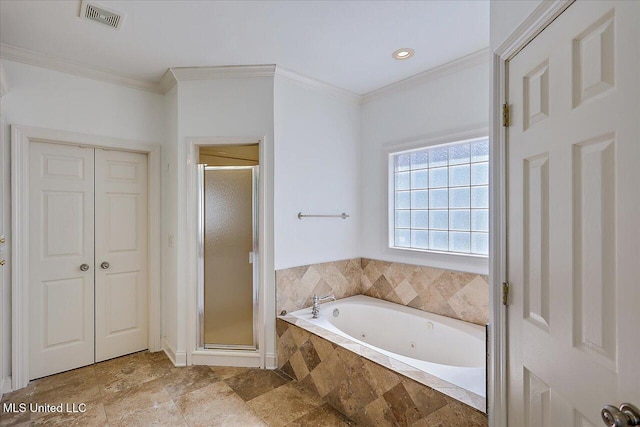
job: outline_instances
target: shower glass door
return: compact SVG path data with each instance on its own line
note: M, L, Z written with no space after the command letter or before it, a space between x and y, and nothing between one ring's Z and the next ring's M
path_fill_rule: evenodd
M240 167L213 167L201 165L199 178L200 188L200 274L198 298L200 348L256 349L257 289L256 285L257 259L257 190L258 166Z

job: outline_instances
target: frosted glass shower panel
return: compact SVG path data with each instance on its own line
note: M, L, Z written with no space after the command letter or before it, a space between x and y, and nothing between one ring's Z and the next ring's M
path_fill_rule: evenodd
M236 169L214 169L206 168L204 172L204 341L205 347L234 347L255 346L254 337L254 269L249 256L254 250L255 241L254 226L254 203L253 172L252 168Z

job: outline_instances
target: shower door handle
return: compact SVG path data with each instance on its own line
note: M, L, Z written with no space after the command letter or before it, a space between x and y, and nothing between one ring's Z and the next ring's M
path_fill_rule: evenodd
M249 252L249 263L252 264L254 263L254 252Z

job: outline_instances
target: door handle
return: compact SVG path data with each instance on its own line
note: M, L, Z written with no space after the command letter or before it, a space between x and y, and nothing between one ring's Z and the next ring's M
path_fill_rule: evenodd
M102 269L107 269L111 266L110 265L108 262L104 261L105 262L102 262L100 266L101 266Z
M80 270L84 272L89 270L89 265L87 264L83 264L80 266Z
M619 427L640 426L640 409L629 403L624 403L618 408L611 405L605 405L601 412L602 418L606 426L613 427Z
M630 425L635 426L640 426L640 410L635 406L629 403L624 403L619 407L620 411L626 414L630 421Z

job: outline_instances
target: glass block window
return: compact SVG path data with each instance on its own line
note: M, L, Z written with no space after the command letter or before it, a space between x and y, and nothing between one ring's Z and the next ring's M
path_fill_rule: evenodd
M489 173L489 146L488 137L474 140L459 142L416 150L391 154L391 165L393 177L393 216L390 220L393 231L390 235L390 246L397 248L436 251L465 254L488 255L489 205L488 191Z

